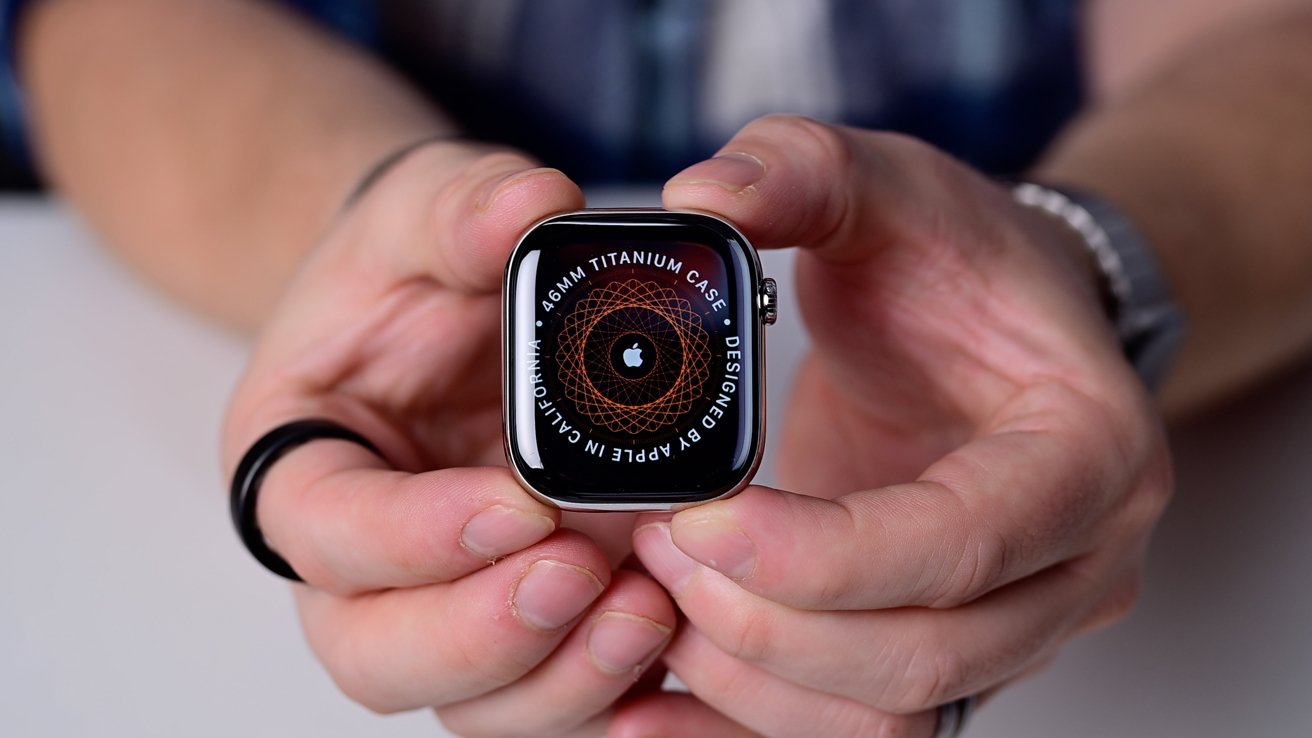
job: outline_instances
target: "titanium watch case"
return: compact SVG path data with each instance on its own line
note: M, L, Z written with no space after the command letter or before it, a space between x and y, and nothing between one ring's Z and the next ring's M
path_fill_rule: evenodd
M522 485L542 501L573 511L671 511L728 497L745 488L758 468L764 444L764 326L775 321L777 288L773 280L762 278L758 256L746 238L730 223L705 213L656 209L580 210L545 219L526 231L511 254L506 271L502 303L503 433L509 465Z

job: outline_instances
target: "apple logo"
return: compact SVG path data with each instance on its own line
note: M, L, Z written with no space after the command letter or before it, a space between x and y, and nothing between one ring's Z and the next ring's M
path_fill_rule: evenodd
M642 367L643 360L641 355L642 351L637 342L630 348L626 349L623 353L623 359L626 366L630 368Z

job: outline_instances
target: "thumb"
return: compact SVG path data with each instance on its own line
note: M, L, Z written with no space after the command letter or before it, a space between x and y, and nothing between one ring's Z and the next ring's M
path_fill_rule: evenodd
M802 117L775 115L754 120L733 137L714 158L693 165L673 177L664 187L663 202L668 209L697 209L724 217L737 225L760 248L802 246L829 260L844 261L866 258L891 245L923 239L929 225L943 220L933 213L952 203L988 201L988 195L961 196L963 187L985 183L982 178L925 143L904 136L831 125Z

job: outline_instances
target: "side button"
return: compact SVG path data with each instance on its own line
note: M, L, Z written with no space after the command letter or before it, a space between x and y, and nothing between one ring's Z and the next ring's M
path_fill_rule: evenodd
M759 288L759 303L763 325L770 325L776 322L778 315L778 290L776 281L771 278L763 278Z

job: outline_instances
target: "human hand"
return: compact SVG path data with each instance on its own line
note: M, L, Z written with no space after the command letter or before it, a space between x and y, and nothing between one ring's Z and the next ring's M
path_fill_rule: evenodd
M543 217L582 206L579 189L556 170L536 169L519 155L482 151L462 142L424 145L391 169L334 226L305 262L266 328L230 406L224 437L226 469L265 431L294 419L327 418L361 433L379 447L383 458L347 441L319 440L291 451L270 468L257 503L264 538L309 585L294 587L302 625L315 653L347 696L381 713L433 706L447 727L464 736L595 735L611 703L629 688L667 640L676 618L668 597L656 583L633 572L615 572L602 549L581 533L558 529L560 514L525 493L504 466L500 427L499 290L507 256L522 230Z
M660 735L805 736L932 735L937 705L988 691L1045 661L1069 636L1124 616L1134 599L1147 539L1170 494L1170 459L1154 404L1124 360L1101 309L1078 237L1049 216L1016 205L1006 191L919 141L781 116L751 123L722 150L729 156L698 164L672 179L663 194L666 207L701 209L730 219L760 247L799 245L796 288L814 348L801 369L781 432L779 478L793 493L753 486L736 497L651 521L635 533L635 550L647 568L670 591L688 621L662 657L693 695L655 694L624 706L612 725L612 738Z

